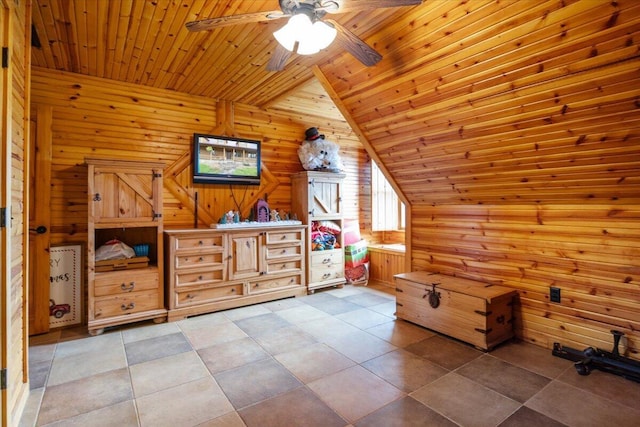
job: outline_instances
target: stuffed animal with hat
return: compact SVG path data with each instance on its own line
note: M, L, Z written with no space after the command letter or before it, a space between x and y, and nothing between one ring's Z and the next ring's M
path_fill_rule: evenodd
M311 127L305 131L305 139L299 148L298 153L301 163L305 170L336 172L342 171L344 167L340 158L338 144L325 140L325 135L319 133L317 127Z

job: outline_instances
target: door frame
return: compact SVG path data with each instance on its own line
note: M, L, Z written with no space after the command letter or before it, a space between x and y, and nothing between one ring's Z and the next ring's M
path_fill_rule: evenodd
M11 223L11 125L12 118L11 111L11 66L0 68L0 115L2 119L0 131L0 207L5 209L5 220L0 226L0 276L0 368L7 369L10 363L9 347L11 339L11 298L10 300L12 278L10 269L11 261L10 227ZM10 49L11 7L4 0L0 0L0 46ZM9 392L6 388L1 390L1 398L0 425L6 426L10 423ZM5 378L6 383L10 382L9 378ZM3 371L7 377L7 371Z

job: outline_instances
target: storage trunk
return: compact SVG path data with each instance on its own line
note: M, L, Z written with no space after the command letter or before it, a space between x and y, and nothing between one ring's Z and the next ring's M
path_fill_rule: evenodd
M425 272L412 272L395 275L397 310L397 317L469 343L483 350L489 350L513 336L513 315L512 311L513 301L517 293L514 289L466 279Z

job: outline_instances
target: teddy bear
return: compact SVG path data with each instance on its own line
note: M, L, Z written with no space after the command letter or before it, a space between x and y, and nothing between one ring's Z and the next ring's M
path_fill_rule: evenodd
M338 172L344 170L344 166L340 158L338 144L331 141L325 140L325 135L319 133L317 127L311 127L305 131L305 139L299 148L298 153L301 163L305 170L334 172Z

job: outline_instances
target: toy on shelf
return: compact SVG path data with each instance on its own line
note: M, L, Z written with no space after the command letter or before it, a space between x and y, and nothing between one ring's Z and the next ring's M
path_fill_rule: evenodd
M334 142L325 140L325 135L319 133L317 127L311 127L305 131L305 140L299 148L298 153L301 163L305 170L335 172L339 172L345 169L340 157L339 152L339 146Z

